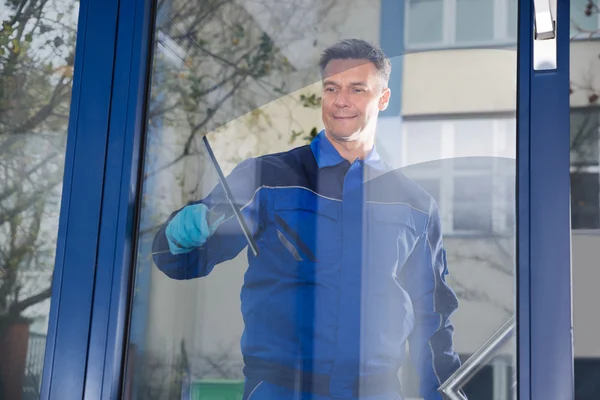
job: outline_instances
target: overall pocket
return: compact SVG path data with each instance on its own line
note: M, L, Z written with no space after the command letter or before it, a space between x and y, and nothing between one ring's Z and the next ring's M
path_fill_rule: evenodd
M277 195L273 207L273 223L275 227L278 244L288 252L294 261L325 262L330 262L335 260L340 250L341 242L341 228L339 224L339 215L341 207L340 201L323 197L305 189L281 189L285 191Z

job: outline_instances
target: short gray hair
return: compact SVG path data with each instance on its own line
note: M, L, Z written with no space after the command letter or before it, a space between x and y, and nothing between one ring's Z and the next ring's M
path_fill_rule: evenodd
M328 63L333 60L340 59L364 59L368 60L375 65L378 73L387 85L389 81L391 72L391 63L381 48L366 41L359 39L345 39L325 49L321 55L319 63L321 74L324 77L324 71Z

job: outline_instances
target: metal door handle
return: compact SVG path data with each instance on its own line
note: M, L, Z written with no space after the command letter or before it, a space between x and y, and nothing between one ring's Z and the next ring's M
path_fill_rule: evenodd
M516 316L513 316L485 343L446 381L441 385L438 391L444 395L446 399L453 400L466 400L460 391L469 380L473 378L477 373L493 356L515 333L516 323Z
M555 18L554 18L550 0L534 0L535 24L535 40L548 40L556 37L556 29Z
M533 58L534 70L555 70L557 67L557 59L556 36L557 29L556 4L557 0L533 0L534 10L534 23Z

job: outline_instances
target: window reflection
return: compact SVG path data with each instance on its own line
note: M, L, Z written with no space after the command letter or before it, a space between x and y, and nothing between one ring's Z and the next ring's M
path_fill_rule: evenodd
M34 0L3 2L0 8L0 143L0 399L39 399L46 338L60 206L73 73L77 20L79 5L77 1Z

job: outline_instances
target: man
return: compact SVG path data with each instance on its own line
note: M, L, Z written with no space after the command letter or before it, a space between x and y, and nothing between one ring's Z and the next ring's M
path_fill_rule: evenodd
M398 171L391 171L379 157L374 146L378 112L387 108L390 97L388 85L391 65L381 50L363 40L343 40L324 51L320 64L323 80L322 117L325 128L310 144L287 152L248 159L236 167L227 180L259 249L258 257L248 251L249 264L241 293L242 311L245 327L241 343L246 375L245 399L325 399L340 398L401 399L397 374L404 361L406 340L421 379L421 394L427 400L442 399L436 389L460 365L452 343L453 327L448 319L458 306L456 297L445 281L447 270L437 207L430 196ZM225 217L209 222L209 211L227 201L219 185L209 196L174 213L156 235L153 247L155 264L167 275L176 279L188 279L205 276L219 263L234 258L246 245L246 240L235 217Z

